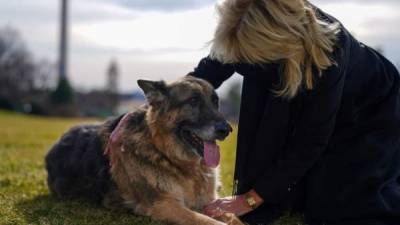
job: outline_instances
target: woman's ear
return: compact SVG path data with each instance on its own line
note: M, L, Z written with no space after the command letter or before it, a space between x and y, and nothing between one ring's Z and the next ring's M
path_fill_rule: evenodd
M156 104L156 103L164 101L168 95L168 91L166 83L163 81L156 81L142 80L138 80L137 82L139 86L143 91L149 104L152 105Z

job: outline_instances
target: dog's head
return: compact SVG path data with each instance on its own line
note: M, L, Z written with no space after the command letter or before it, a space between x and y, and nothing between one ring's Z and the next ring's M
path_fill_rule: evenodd
M232 130L231 127L218 110L219 99L213 87L206 81L189 76L187 76L179 80L168 85L162 81L153 81L139 80L138 84L145 93L149 106L149 112L146 118L150 124L157 124L156 129L160 132L174 135L174 139L181 145L185 156L191 158L203 158L206 165L213 167L217 166L219 161L219 149L216 144L216 140L224 140Z

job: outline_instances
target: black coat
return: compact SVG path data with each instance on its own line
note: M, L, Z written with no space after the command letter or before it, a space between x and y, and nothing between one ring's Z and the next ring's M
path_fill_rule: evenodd
M236 71L243 76L242 100L240 114L235 177L238 183L238 195L252 188L265 200L265 204L292 207L299 204L307 219L315 224L326 222L367 219L388 220L400 225L400 116L399 73L387 59L371 48L359 42L342 26L337 47L332 56L337 64L324 71L321 77L315 75L316 87L310 91L303 90L294 99L290 100L275 96L272 92L279 84L279 63L261 65L239 64L224 64L206 57L191 74L209 81L217 88ZM328 15L319 11L319 15L332 22L336 20Z

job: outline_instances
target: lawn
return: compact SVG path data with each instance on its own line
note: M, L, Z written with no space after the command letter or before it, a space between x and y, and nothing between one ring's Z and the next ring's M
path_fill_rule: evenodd
M30 224L51 225L119 225L127 224L134 225L162 225L145 218L132 215L125 211L111 212L99 206L79 201L59 201L50 195L46 183L46 172L44 168L44 156L51 146L65 130L76 124L95 121L91 119L67 119L26 116L3 111L0 111L0 225L16 224L26 225ZM234 152L236 141L236 131L225 141L221 145L222 156L221 173L223 188L220 195L227 195L231 194L234 157ZM298 218L286 216L275 225L300 225Z

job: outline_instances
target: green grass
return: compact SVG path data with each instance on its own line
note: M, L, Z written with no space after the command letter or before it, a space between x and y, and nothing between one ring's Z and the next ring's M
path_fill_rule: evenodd
M44 156L53 143L71 126L81 123L94 121L87 119L68 119L35 117L0 111L0 225L20 224L25 225L35 224L46 225L56 225L60 224L71 225L121 225L125 224L138 225L162 225L147 218L135 216L124 211L109 211L99 206L79 201L60 201L50 196L46 183L46 172L44 168ZM223 184L221 195L230 195L232 188L232 179L236 140L236 133L233 133L225 142L221 143L222 160L221 171L221 176ZM297 225L299 220L286 215L277 225Z

